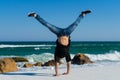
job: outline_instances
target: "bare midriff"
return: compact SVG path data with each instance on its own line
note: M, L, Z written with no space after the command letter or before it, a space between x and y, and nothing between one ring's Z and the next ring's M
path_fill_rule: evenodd
M58 38L58 42L62 45L67 46L69 43L69 37L67 36L62 36Z

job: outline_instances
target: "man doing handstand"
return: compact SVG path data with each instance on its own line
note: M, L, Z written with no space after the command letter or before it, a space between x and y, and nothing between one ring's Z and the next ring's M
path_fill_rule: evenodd
M71 39L70 41L70 35L78 25L80 22L82 18L83 20L83 17L87 14L92 12L89 10L87 10L82 12L81 13L75 21L75 22L72 23L72 24L65 28L61 28L57 27L56 26L51 24L47 22L37 14L36 13L32 13L28 14L29 17L33 17L37 20L43 25L47 27L49 30L55 34L56 34L57 38L56 42L56 46L54 55L55 65L55 75L53 76L59 76L59 73L58 69L60 60L65 57L67 64L67 72L63 74L66 75L70 73L71 58L69 51Z

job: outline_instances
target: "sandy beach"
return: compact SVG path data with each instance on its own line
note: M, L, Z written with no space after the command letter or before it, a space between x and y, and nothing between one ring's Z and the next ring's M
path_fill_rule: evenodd
M119 66L120 64L119 65L115 65L103 66L92 66L94 67L90 66L92 67L79 66L75 67L76 66L72 66L71 71L72 72L68 75L62 75L62 72L63 74L66 70L66 67L60 67L60 73L61 75L57 77L55 77L53 76L54 72L54 67L45 68L36 70L33 69L32 71L32 69L29 71L30 70L26 71L23 69L23 71L13 72L2 74L0 74L0 80L119 80L120 78L119 76L120 70Z

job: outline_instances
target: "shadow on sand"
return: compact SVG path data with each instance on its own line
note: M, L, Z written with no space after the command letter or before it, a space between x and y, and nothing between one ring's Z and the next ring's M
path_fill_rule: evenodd
M5 73L2 75L21 75L34 76L53 76L53 74L47 73Z

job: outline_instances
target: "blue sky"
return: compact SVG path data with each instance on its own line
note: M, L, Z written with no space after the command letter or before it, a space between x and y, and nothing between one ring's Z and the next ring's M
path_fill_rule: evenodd
M81 12L85 10L89 9L93 12L91 14L87 15L86 16L81 22L79 25L71 35L72 42L73 41L120 41L120 4L119 6L120 0L0 0L0 41L54 41L56 40L56 36L52 33L45 27L33 18L27 17L27 14L30 12L35 12L37 13L43 18L50 23L62 28L66 27L76 20L76 19Z

